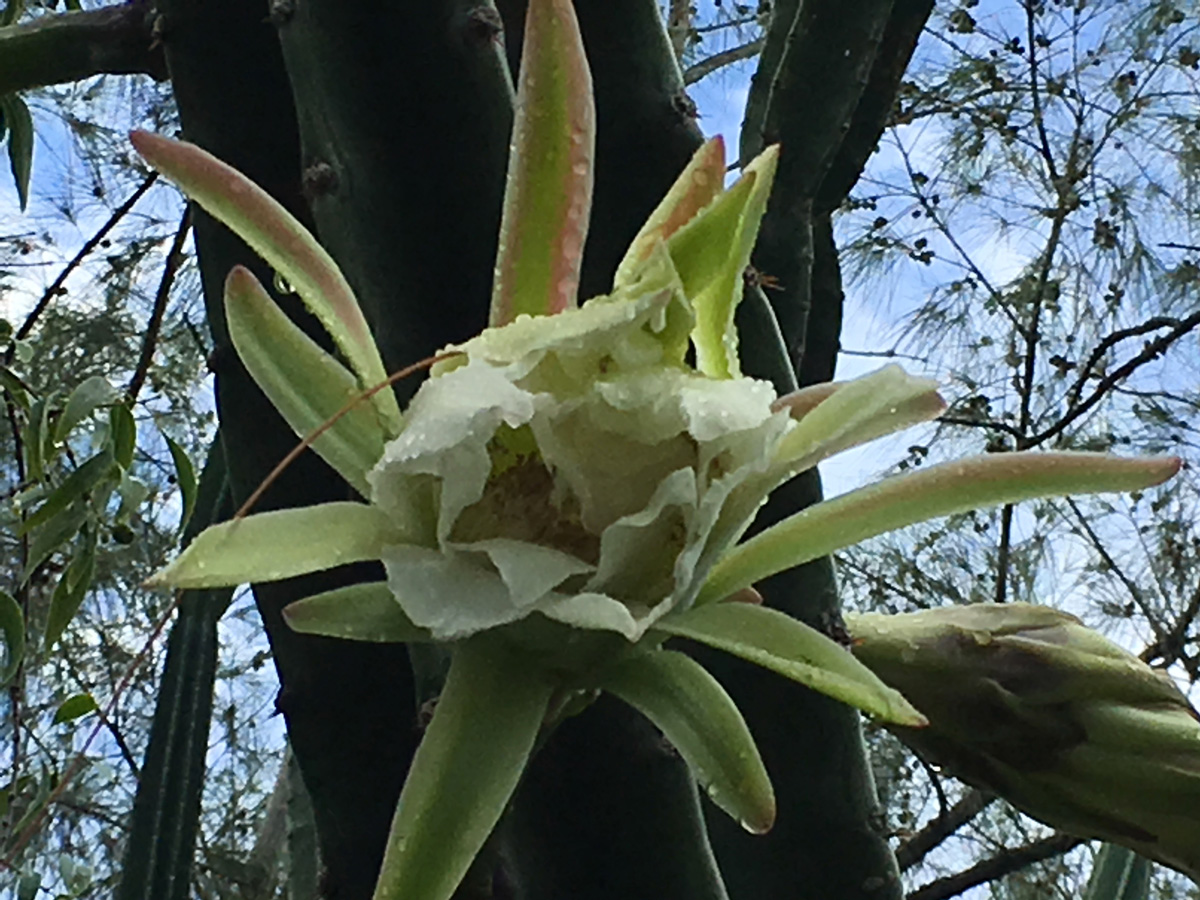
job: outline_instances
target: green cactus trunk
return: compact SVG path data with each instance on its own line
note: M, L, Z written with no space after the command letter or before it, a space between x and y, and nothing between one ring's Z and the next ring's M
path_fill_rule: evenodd
M368 315L390 370L479 331L486 321L512 111L512 85L524 7L520 0L431 0L421 3L274 0L269 21L263 4L223 0L163 0L164 42L186 137L239 168L312 226L346 273ZM646 722L616 701L606 699L561 727L541 749L505 820L458 895L527 898L897 900L902 892L884 834L856 714L844 706L723 656L706 661L742 707L776 781L781 813L772 835L753 838L716 816L707 821L687 769ZM751 291L739 317L745 322L744 368L782 388L831 378L843 301L829 213L843 200L883 128L901 75L931 4L928 0L777 3L763 67L754 80L746 139L753 146L783 137L785 150L755 265L782 283L783 291ZM305 637L287 630L279 612L289 601L371 575L365 566L255 588L282 685L278 701L311 805L323 865L322 894L345 900L370 898L396 798L417 742L418 692L439 662L392 647ZM622 251L701 140L654 0L575 0L595 83L598 125L595 201L582 278L582 297L607 291ZM241 262L272 283L253 253L204 215L197 216L196 234L214 340L218 406L233 498L240 504L295 440L232 353L222 320L221 285L231 266ZM832 564L826 559L774 579L763 590L769 602L819 626L835 623L839 606ZM258 508L298 506L344 497L345 487L320 460L308 453L278 481ZM815 472L772 500L764 524L820 498Z

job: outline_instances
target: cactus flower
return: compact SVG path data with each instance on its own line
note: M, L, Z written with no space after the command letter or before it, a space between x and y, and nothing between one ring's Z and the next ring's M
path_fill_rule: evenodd
M271 263L330 334L338 357L321 348L288 319L247 269L235 269L226 281L225 306L231 340L251 376L293 429L364 499L236 517L202 533L150 582L182 589L278 580L364 560L381 560L388 580L349 586L297 601L283 613L296 631L369 641L441 641L450 646L450 672L401 794L375 895L377 900L448 900L501 814L544 727L603 690L645 713L678 750L712 800L751 831L767 831L776 817L771 782L741 714L717 681L691 657L662 646L671 636L709 643L893 723L919 727L925 720L908 702L830 638L777 610L728 601L762 578L896 527L979 506L1070 492L1145 488L1173 475L1179 460L1124 460L1093 454L1000 454L928 468L817 504L742 542L742 537L772 490L832 454L935 416L945 407L933 383L891 366L849 383L815 386L778 399L770 385L741 375L734 315L779 153L770 147L726 190L724 148L719 138L703 145L645 224L615 272L612 292L580 305L576 294L591 195L594 110L586 61L571 0L530 0L488 330L442 354L407 410L401 412L362 311L340 270L311 234L260 188L198 148L143 134L133 137L139 152Z
M1042 606L1014 603L948 607L901 615L862 614L846 617L857 657L915 704L930 721L926 728L892 727L899 737L931 761L978 787L997 793L1034 818L1071 833L1121 844L1200 880L1200 718L1169 676L1154 669L1064 612Z

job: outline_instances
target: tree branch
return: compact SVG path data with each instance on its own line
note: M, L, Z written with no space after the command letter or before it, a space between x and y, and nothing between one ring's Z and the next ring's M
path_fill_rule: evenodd
M1067 427L1099 402L1108 391L1127 378L1142 365L1151 361L1164 353L1175 342L1186 335L1200 325L1200 312L1196 312L1182 320L1166 334L1146 344L1142 351L1099 381L1094 391L1083 401L1071 409L1055 423L1027 440L1026 446L1031 447L1039 445L1063 432Z
M977 789L971 789L943 814L938 815L896 849L896 858L901 871L905 871L920 862L934 849L961 827L970 821L992 802L995 797Z
M959 895L970 888L1018 871L1031 865L1064 854L1085 841L1080 838L1062 833L1025 845L1008 849L961 872L932 882L909 894L906 900L946 900Z
M724 67L745 59L751 58L761 51L765 43L765 38L759 38L743 44L712 55L688 67L683 73L684 84L689 85L699 81L710 74Z
M148 0L134 0L101 9L42 16L26 23L0 28L0 95L31 88L70 82L100 74L147 74L160 81L167 77L164 55L154 32L155 14Z

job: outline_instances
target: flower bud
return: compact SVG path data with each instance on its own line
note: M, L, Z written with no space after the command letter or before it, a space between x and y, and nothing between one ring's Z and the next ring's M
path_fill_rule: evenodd
M998 794L1034 818L1073 834L1118 843L1200 880L1200 719L1172 680L1065 613L1046 607L1011 602L942 608L904 615L865 614L846 617L855 655L887 683L902 692L930 721L928 729L893 728L894 732L922 756L968 782Z

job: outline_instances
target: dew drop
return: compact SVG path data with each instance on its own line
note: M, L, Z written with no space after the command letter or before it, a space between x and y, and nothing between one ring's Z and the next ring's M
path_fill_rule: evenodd
M295 294L296 292L292 285L276 270L273 277L273 287L276 292L282 294Z

